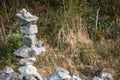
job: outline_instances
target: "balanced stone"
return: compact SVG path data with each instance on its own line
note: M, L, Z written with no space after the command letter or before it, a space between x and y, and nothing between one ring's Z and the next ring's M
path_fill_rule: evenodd
M4 73L11 73L15 71L10 67L6 66L4 69Z
M42 53L43 52L45 52L45 48L43 47L36 47L38 46L29 47L25 45L23 45L23 46L14 52L13 54L17 56L24 57L33 57Z
M37 73L37 69L32 65L28 65L24 66L22 66L17 70L23 75L36 75Z
M34 34L38 32L38 30L37 25L27 25L25 26L21 26L20 29L21 33L26 34Z
M38 31L37 25L35 25L35 24L38 19L38 17L33 15L25 9L23 9L18 13L16 15L19 21L20 25L20 30L22 34L21 40L24 44L23 46L16 50L13 54L17 56L24 57L19 61L20 67L19 66L18 70L23 77L23 80L44 80L44 79L37 71L36 66L35 68L32 64L36 61L35 56L41 54L43 52L45 52L45 48L41 46L41 44L36 41L36 39L35 35Z
M35 45L35 35L34 34L32 35L24 35L21 39L22 42L29 47L32 47L30 46Z
M21 25L26 24L33 21L37 21L38 19L38 17L33 15L32 16L30 12L26 12L28 11L25 9L23 9L18 13L15 15L17 16L19 20Z
M19 61L19 64L22 65L28 65L33 64L36 60L36 58L35 57L32 57L28 58L24 58Z

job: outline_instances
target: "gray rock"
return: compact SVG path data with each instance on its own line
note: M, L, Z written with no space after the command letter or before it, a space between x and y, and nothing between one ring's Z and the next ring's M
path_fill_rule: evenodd
M70 77L69 73L66 69L59 67L56 69L56 71L58 74L62 79L67 78L71 78L71 75Z
M21 24L25 24L33 21L37 21L38 19L38 17L33 15L32 16L30 12L26 12L28 11L26 9L22 9L19 13L16 14L17 18L19 19Z
M22 66L19 68L18 69L19 72L23 75L36 75L37 74L37 70L36 67L35 67L32 65L25 65L27 66Z
M28 65L33 64L36 60L36 58L34 57L29 57L31 58L26 58L20 59L19 64L22 65Z
M24 58L27 57L33 57L42 53L43 52L45 52L45 48L43 47L36 47L38 46L29 47L25 45L22 46L22 47L17 50L13 53L14 55L24 57Z
M10 76L10 80L23 80L22 74L21 76L19 73L11 73Z
M24 35L21 39L23 43L29 47L33 46L34 44L35 46L35 35L34 34L32 35Z
M100 77L101 78L103 79L101 80L113 80L113 78L111 74L107 72L101 72Z
M21 33L26 34L34 34L38 32L38 30L37 25L28 25L26 26L21 26L20 29Z
M55 71L51 74L49 75L48 80L60 80L73 78L69 75L69 73L66 69L59 67L57 67Z
M35 75L22 75L18 73L14 72L13 72L9 74L3 73L0 74L0 80L48 80L44 77L43 77L38 73Z
M23 13L23 17L26 18L32 18L33 17L30 12L25 12L27 13Z
M6 80L6 77L10 76L8 75L10 74L2 73L0 75L0 80Z
M19 73L12 72L14 73L7 74L3 73L0 75L0 80L23 80L22 74L21 76Z
M5 74L6 73L11 73L15 71L10 67L6 66L4 69Z
M95 76L93 79L94 80L113 80L113 78L111 74L107 72L101 72L100 76L98 77Z
M23 75L23 80L48 80L44 77L43 77L38 73L37 73L33 75Z

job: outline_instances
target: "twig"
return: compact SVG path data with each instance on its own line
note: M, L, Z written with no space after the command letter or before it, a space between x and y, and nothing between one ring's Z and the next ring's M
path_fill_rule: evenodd
M99 16L100 6L97 10L96 21L96 30L98 30L98 22Z

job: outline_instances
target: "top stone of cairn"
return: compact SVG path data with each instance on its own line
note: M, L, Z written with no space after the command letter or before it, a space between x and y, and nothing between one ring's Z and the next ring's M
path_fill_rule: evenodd
M24 24L25 23L34 22L38 20L38 17L33 15L24 8L20 11L20 12L16 14L16 15L20 21Z

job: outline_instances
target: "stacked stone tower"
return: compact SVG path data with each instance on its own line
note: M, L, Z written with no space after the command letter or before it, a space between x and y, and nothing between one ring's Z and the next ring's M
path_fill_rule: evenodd
M18 13L16 15L19 21L20 27L20 31L22 34L21 41L25 44L13 53L14 55L22 57L23 58L19 61L20 67L19 66L18 70L21 74L25 76L28 75L33 75L38 77L39 78L41 77L38 73L36 68L32 65L36 60L35 56L41 54L43 52L45 52L45 48L41 46L40 42L39 44L37 43L35 35L38 31L37 25L35 24L38 19L38 17L33 15L32 16L30 12L26 12L28 11L25 9L23 9ZM42 80L41 78L40 80Z

